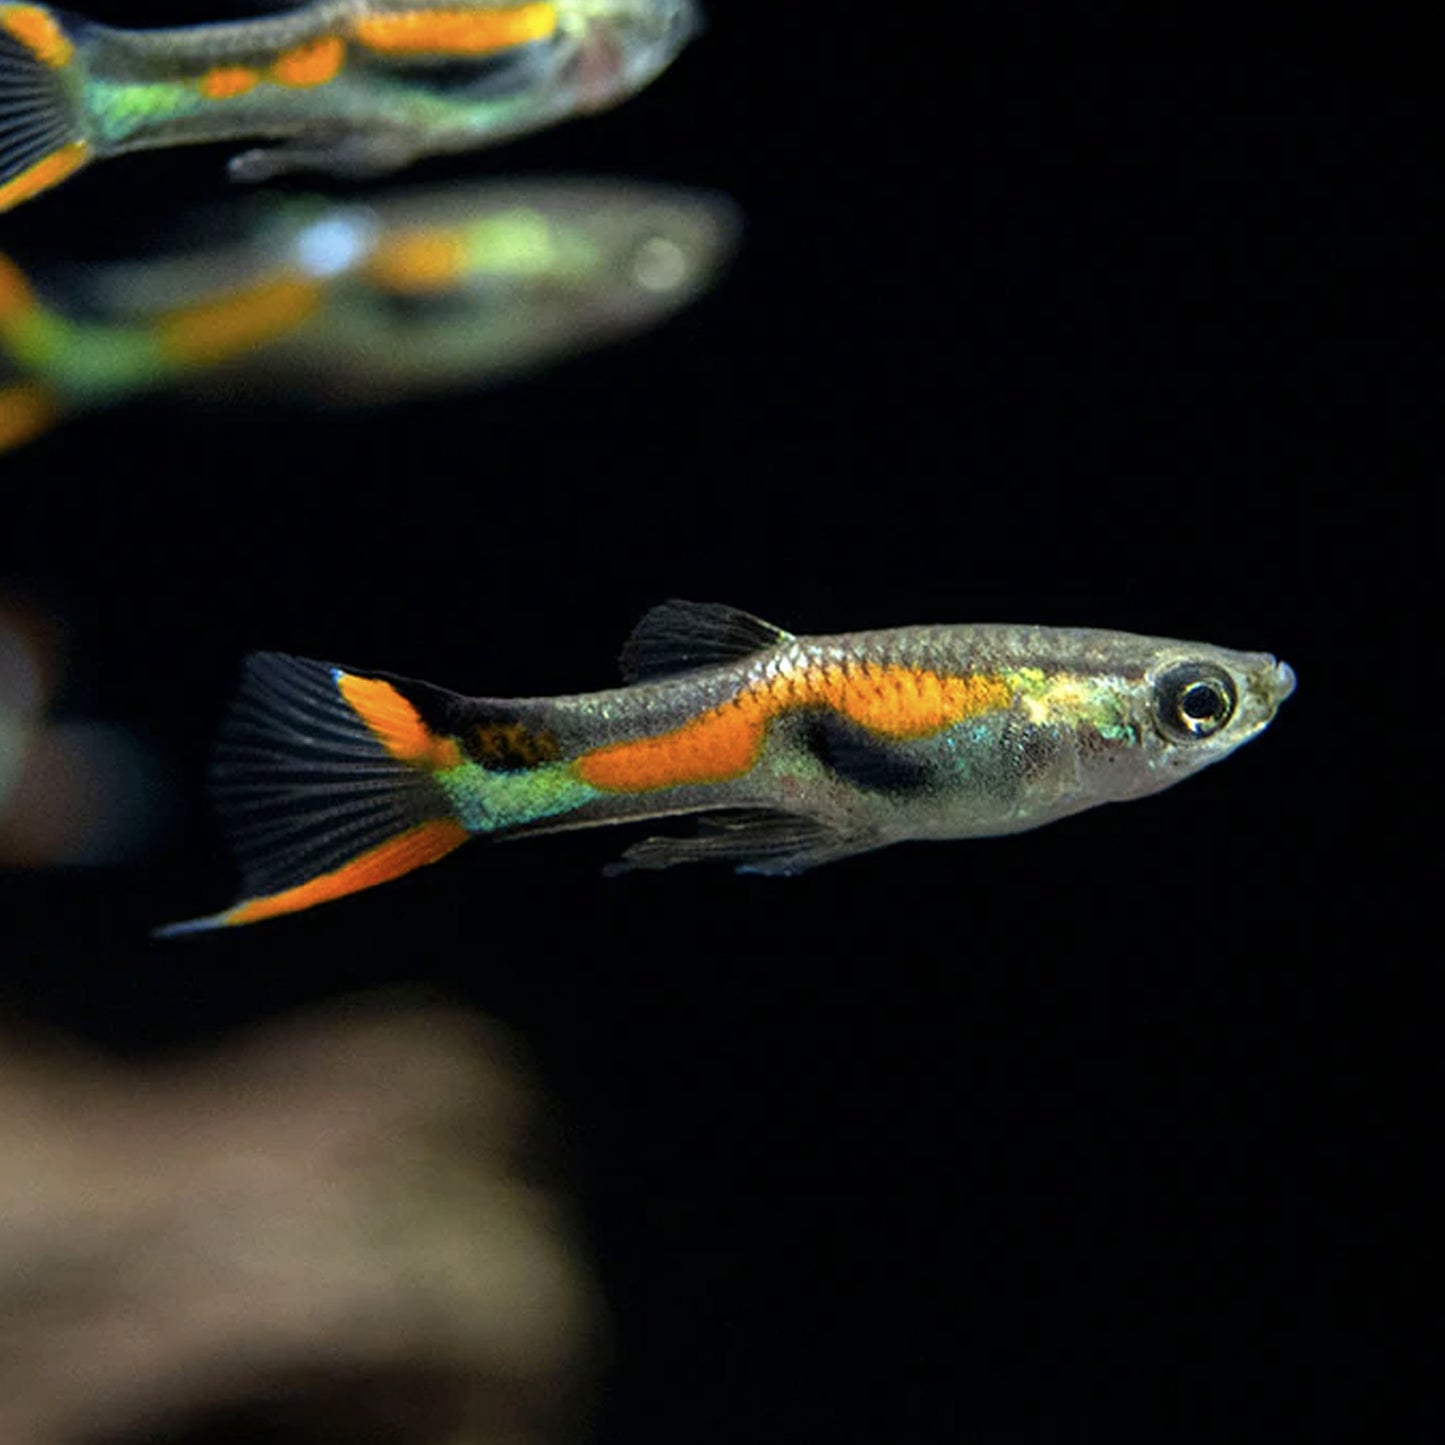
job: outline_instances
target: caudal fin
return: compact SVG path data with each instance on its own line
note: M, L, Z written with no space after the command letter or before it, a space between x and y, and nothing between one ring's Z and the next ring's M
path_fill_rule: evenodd
M91 159L91 149L82 131L82 78L74 63L76 49L69 24L49 7L33 4L0 3L0 212L15 207L65 180Z
M455 817L436 773L461 761L456 742L433 731L395 682L350 673L326 663L264 652L248 658L240 693L222 730L212 779L219 809L242 872L243 897L219 914L166 926L157 934L170 936L248 923L310 907L392 879L444 856L472 836Z

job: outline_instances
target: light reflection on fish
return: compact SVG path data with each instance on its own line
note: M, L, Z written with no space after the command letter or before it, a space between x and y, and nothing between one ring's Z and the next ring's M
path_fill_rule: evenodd
M708 287L733 249L739 228L736 209L721 195L641 183L589 179L494 183L409 193L362 205L293 197L269 199L248 241L193 255L107 268L88 274L85 308L51 308L19 269L0 256L0 355L12 374L0 388L0 450L27 441L69 414L163 387L198 386L220 372L228 389L346 403L384 401L419 392L482 385L643 330L678 310Z
M1291 669L1269 655L1109 631L1004 625L924 626L803 639L728 606L670 602L646 614L623 651L624 688L581 695L525 699L469 698L398 677L267 653L252 656L220 747L213 783L243 871L243 899L219 914L163 929L169 935L248 923L327 902L438 860L472 837L551 831L694 813L703 815L696 837L651 837L627 849L620 870L713 860L753 873L784 875L905 840L977 837L1022 832L1102 803L1149 796L1220 759L1264 730L1296 685Z
M283 143L237 155L229 167L236 178L259 181L300 169L355 175L379 174L433 153L477 148L616 103L650 83L698 29L698 11L689 0L317 0L290 13L259 19L148 31L122 30L82 20L37 4L0 3L0 210L13 207L64 181L92 160L141 149L261 136Z

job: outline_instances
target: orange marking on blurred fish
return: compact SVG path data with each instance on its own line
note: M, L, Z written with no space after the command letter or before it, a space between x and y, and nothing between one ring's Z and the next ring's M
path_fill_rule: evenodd
M84 140L76 140L47 155L0 186L0 212L13 207L62 182L85 164L90 154L90 146Z
M22 445L48 430L58 421L59 411L48 391L37 384L24 383L0 387L0 452Z
M368 282L382 289L399 293L418 293L449 289L461 279L468 267L469 253L463 237L455 230L438 229L405 231L381 240L366 264L363 274Z
M261 76L257 71L243 66L216 67L203 75L198 83L201 93L210 99L220 100L232 98L248 93L260 82Z
M34 56L44 64L54 69L61 69L69 63L74 51L73 44L50 13L42 7L31 5L6 5L0 8L0 26L29 49Z
M351 33L362 44L375 51L391 54L435 54L482 55L549 37L557 29L556 7L550 3L527 3L508 9L488 11L438 9L357 17Z
M280 56L272 66L271 76L277 83L296 88L309 88L326 84L334 80L341 70L345 53L344 41L334 36L321 36L300 45Z
M316 281L287 277L239 293L179 310L161 319L156 327L162 349L172 360L203 363L219 362L301 325L317 311L323 298L323 287Z
M35 295L27 279L17 266L4 255L0 253L0 324L32 311L36 303Z

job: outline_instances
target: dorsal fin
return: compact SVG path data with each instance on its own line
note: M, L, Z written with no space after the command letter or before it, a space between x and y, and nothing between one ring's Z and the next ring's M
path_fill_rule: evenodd
M672 599L649 610L641 619L623 646L620 662L624 682L631 683L653 680L711 666L728 664L791 640L793 635L749 613L727 605Z

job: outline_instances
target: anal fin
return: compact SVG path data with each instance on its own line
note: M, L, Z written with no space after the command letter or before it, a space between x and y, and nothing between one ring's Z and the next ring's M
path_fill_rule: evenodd
M227 164L227 173L232 180L249 183L263 182L296 172L316 172L351 179L367 179L387 174L409 164L415 157L415 146L392 137L360 134L344 134L330 139L288 142L247 150L232 157Z
M694 837L651 836L628 848L621 859L605 868L608 877L639 870L659 870L687 862L731 863L738 872L772 876L790 876L835 859L879 846L871 836L848 835L807 816L766 809L735 809L702 815Z

